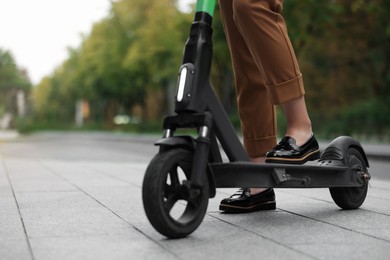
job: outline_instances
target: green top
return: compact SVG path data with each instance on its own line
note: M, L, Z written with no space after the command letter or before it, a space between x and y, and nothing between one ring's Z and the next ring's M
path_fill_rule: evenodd
M205 12L209 14L211 16L213 16L215 7L215 0L198 0L196 6L196 12Z

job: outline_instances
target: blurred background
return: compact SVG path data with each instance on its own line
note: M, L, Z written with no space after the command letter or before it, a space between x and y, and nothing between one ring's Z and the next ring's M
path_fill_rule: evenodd
M7 35L0 33L0 129L15 129L23 133L44 130L101 130L139 133L160 132L163 116L173 112L173 101L183 48L193 19L193 1L176 0L58 1L16 1L1 1L0 16L5 17L7 2L14 4L12 20L1 19L0 28L23 38L17 44L30 45L30 52L36 53L35 63L28 66L19 62L24 56L16 57L12 44L5 44ZM285 0L283 12L304 78L306 90L306 99L316 135L324 139L332 138L338 135L351 135L366 141L381 142L390 142L390 0L335 0L329 1L307 0ZM213 22L214 32L213 36L214 50L211 81L234 125L239 129L232 68L218 9L217 7ZM52 23L56 15L53 10L64 13L66 2L71 9L63 19L65 25L73 26L79 17L95 14L97 2L104 2L83 32L78 32L77 39L70 43L63 56L58 56L59 61L42 74L31 73L38 68L47 66L46 57L58 55L48 52L41 52L32 43L43 45L46 37L56 43L66 28ZM37 25L35 29L51 26L45 35L34 34L33 22L40 19L39 13L52 13ZM283 135L285 127L283 116L278 110L278 122L279 134Z

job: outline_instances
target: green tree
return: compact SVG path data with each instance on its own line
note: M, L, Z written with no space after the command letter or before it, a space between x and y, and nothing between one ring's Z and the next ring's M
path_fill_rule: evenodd
M16 95L17 91L22 90L28 95L31 88L31 83L27 75L26 71L18 67L13 56L9 51L0 49L0 105L0 116L5 112L16 113L15 105Z
M163 99L172 101L173 97L169 95L171 89L175 84L177 75L180 65L182 52L187 35L192 16L181 13L176 8L170 1L164 1L155 0L147 2L149 4L140 3L141 20L133 21L136 26L132 35L135 41L129 47L124 63L134 79L133 83L135 88L145 90L151 93L160 91L165 94ZM166 104L163 103L161 112L166 111ZM123 1L122 4L128 4L136 1ZM124 8L119 9L124 10Z

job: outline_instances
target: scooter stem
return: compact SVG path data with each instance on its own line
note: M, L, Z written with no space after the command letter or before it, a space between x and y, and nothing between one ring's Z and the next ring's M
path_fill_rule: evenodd
M213 17L215 6L215 0L198 0L196 6L196 12L204 12L208 13L211 17Z

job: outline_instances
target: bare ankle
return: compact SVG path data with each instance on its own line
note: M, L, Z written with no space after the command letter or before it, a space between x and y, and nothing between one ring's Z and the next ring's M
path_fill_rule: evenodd
M251 157L250 160L251 162L260 163L265 163L265 161L266 157L264 156L260 156L262 157Z
M313 134L311 124L307 124L309 125L305 125L297 127L289 127L286 132L286 136L289 136L295 139L296 140L296 144L299 146L303 145Z
M312 127L310 118L308 114L304 97L303 96L283 104L282 105L286 117L287 123L287 129L286 136L292 137L297 141L296 145L300 146L308 140L312 134Z
M250 188L250 191L252 195L255 195L265 191L266 190L268 189L266 188Z
M265 161L266 157L264 156L260 156L262 157L251 157L250 160L251 162L260 163L265 163ZM255 195L260 193L266 190L266 188L250 188L250 191L252 195Z

